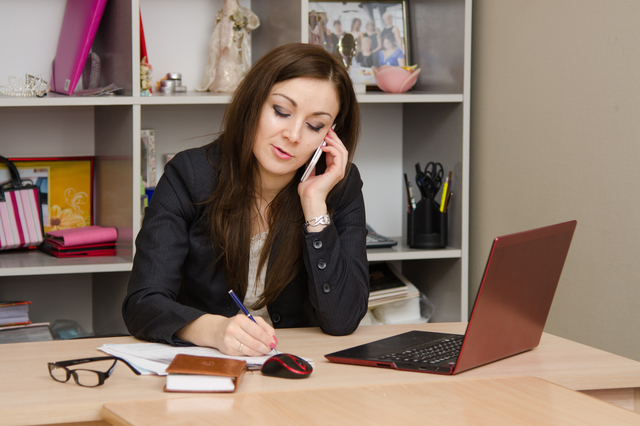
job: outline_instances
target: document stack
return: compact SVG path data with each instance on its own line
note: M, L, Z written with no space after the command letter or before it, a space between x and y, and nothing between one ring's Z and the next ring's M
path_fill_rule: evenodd
M37 341L48 340L53 340L49 329L49 323L32 323L29 318L28 310L31 303L30 301L16 301L14 302L0 302L0 343L11 343Z
M86 227L72 228L53 231L48 232L45 241L38 247L44 252L56 257L76 257L99 256L115 256L116 252L117 229L112 227L88 226Z
M369 310L361 324L389 324L420 323L427 322L429 318L425 318L421 313L421 296L419 290L398 271L392 264L384 263L370 264L370 285Z

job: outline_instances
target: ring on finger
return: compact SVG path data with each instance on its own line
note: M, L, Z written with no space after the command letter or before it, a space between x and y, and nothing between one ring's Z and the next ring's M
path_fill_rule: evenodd
M242 350L244 346L244 343L241 342L238 350L241 354L242 352Z

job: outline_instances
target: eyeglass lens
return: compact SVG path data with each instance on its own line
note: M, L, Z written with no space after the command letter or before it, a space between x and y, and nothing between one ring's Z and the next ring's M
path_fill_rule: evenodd
M76 383L82 386L90 387L97 386L101 384L101 376L99 372L89 370L78 369L70 371L74 378Z
M68 375L68 371L67 369L63 367L59 367L51 364L49 364L49 369L51 377L55 380L61 382L65 382L69 379Z
M50 371L51 377L55 380L61 382L65 382L69 380L70 376L72 376L77 384L86 387L93 387L102 384L102 373L90 370L80 369L69 370L63 367L50 366Z

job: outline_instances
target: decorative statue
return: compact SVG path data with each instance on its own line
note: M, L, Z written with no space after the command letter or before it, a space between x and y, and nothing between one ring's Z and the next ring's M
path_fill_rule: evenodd
M152 67L147 61L146 55L142 60L140 64L140 87L141 91L140 96L151 96L151 89L152 85L151 81L152 77Z
M216 25L209 42L209 59L203 84L197 87L195 91L233 92L244 75L251 65L251 52L249 32L255 29L260 25L259 18L247 8L239 6L237 0L224 0L223 9L216 15Z

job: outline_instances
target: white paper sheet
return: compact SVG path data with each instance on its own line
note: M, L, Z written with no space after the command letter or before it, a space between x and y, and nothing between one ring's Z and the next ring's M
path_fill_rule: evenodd
M149 375L149 374L166 375L166 368L177 354L183 354L224 358L243 360L247 362L248 369L259 369L265 361L277 352L274 351L262 357L232 356L226 355L215 349L203 347L175 347L167 344L157 343L135 343L131 344L105 344L98 349L110 355L119 357L124 359L131 364L142 374Z

